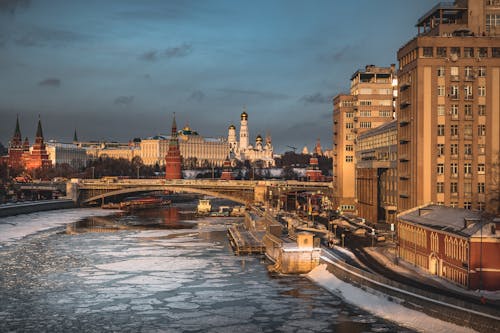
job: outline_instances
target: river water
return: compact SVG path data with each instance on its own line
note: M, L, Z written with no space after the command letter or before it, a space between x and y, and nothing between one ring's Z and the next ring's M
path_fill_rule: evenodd
M77 222L37 232L14 242L4 243L0 250L0 331L41 332L239 332L411 332L389 321L376 317L343 301L340 297L326 291L306 278L299 276L277 276L268 273L263 258L256 256L234 256L226 238L227 225L242 220L237 218L197 218L183 212L187 207L173 207L125 215L96 216L85 218ZM47 212L38 214L36 218L42 222L54 216Z

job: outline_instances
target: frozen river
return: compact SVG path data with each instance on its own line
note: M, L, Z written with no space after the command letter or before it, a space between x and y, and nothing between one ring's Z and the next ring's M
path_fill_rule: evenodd
M176 208L172 208L131 215L93 216L77 221L86 214L102 215L104 211L82 210L50 212L0 219L0 331L47 332L101 332L105 331L128 332L387 332L411 332L407 329L352 306L303 277L269 275L262 257L235 257L227 241L226 224L238 219L211 218L195 219ZM23 227L23 232L15 231Z

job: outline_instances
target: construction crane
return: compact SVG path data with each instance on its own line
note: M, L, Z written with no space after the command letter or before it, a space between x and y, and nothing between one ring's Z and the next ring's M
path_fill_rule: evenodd
M292 151L295 153L297 149L297 148L292 146L286 145L286 147L288 147L294 150Z

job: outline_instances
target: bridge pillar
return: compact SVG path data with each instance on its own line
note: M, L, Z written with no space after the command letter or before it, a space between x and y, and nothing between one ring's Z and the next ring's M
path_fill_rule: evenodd
M255 185L254 194L254 202L257 203L265 203L266 201L267 185L265 184L257 184Z
M76 203L78 203L79 195L79 179L72 179L66 183L66 198L69 199L73 200Z

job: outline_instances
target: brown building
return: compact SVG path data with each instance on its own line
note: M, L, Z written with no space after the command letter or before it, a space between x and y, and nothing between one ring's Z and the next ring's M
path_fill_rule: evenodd
M356 163L355 150L355 142L358 135L364 132L393 120L393 104L395 72L395 66L387 67L379 67L369 64L365 69L356 71L351 78L350 94L341 94L336 96L333 101L334 106L333 115L333 134L333 148L334 206L344 212L356 213L357 208L356 201L355 168Z
M493 290L500 290L500 227L500 218L493 219L480 212L437 205L427 205L409 210L398 214L398 235L399 239L397 247L399 258L422 268L430 273L441 277L468 289Z
M382 222L391 223L395 223L397 207L397 132L398 122L395 120L358 135L355 147L356 153L356 187L358 216L363 218L372 223Z
M498 198L500 134L500 2L496 0L469 0L438 4L419 19L417 25L419 34L398 51L399 69L398 75L399 91L397 110L399 148L398 174L399 212L431 202L456 207L499 212L499 203L493 199Z

